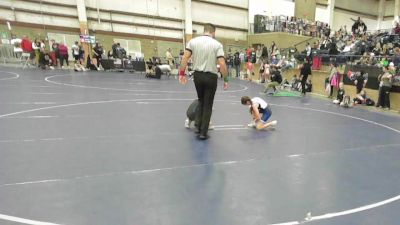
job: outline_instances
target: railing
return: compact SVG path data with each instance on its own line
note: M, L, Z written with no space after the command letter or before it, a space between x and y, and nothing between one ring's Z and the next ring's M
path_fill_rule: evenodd
M20 62L20 58L18 58L16 54L14 52L14 46L10 44L0 44L0 59L5 65L8 61L9 62L15 63Z

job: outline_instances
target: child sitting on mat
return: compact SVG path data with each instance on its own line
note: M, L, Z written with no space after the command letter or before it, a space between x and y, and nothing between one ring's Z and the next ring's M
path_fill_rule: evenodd
M269 122L267 122L270 117L271 117L272 113L272 112L267 102L266 102L262 99L258 97L255 97L251 99L247 96L242 96L241 101L242 105L246 105L250 108L250 112L252 116L252 122L247 126L256 128L257 130L261 130L277 125L277 121L276 120Z

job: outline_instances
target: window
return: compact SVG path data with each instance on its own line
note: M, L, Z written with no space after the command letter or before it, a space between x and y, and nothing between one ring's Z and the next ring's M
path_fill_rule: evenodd
M131 55L133 57L131 58L139 57L143 57L143 54L141 50L141 43L139 40L135 40L119 39L115 38L114 41L115 42L120 43L121 47L125 49L127 53L127 55Z

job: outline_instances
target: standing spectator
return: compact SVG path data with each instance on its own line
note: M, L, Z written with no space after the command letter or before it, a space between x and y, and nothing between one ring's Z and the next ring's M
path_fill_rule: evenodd
M240 57L240 53L238 52L239 51L235 52L233 61L235 68L236 73L236 77L240 77L241 66L241 62L242 62Z
M195 125L199 134L198 138L201 140L206 140L211 116L215 93L217 88L217 63L220 67L220 71L224 77L224 89L228 89L227 71L222 44L215 40L215 26L211 24L204 24L204 35L199 37L194 38L187 43L187 50L184 55L179 72L179 82L183 84L187 84L187 80L185 76L185 71L189 60L192 56L194 75L194 81L199 102L198 111L197 110Z
M358 73L355 73L355 78L354 83L356 87L356 93L359 94L365 87L368 81L368 74L364 72L366 71L362 71Z
M262 60L261 59L262 53L262 49L260 45L257 46L256 55L256 63L260 64Z
M302 91L303 96L307 95L306 94L306 85L308 78L308 76L312 74L311 69L310 61L308 60L305 61L300 67L300 77L301 81Z
M101 44L97 42L96 42L95 46L92 51L93 53L93 60L92 64L95 64L97 68L100 68L101 59L103 54L104 54L104 50Z
M22 40L16 37L13 33L12 38L10 43L14 46L14 53L17 58L20 58L23 51L21 47L21 44Z
M378 79L380 82L380 86L381 86L379 91L378 106L382 108L386 108L387 107L390 111L390 96L389 96L391 88L392 88L392 74L389 73L389 67L383 67L383 71L384 73L378 77Z
M72 45L71 49L74 60L75 65L79 60L79 44L77 40L74 44L75 45Z
M184 52L181 48L179 55L179 62L181 62L184 54Z
M39 61L40 47L40 43L36 38L33 43L32 41L32 48L34 52L35 56L35 58L34 62L36 66L39 66Z
M61 68L64 68L64 59L65 61L67 66L69 67L69 62L68 57L69 59L68 51L68 47L64 44L59 44L58 48L59 50L59 57Z
M228 54L227 58L226 59L226 64L228 68L228 76L231 77L232 75L232 71L233 63L234 59L232 55Z
M55 40L50 41L52 42L51 49L52 47L52 52L50 54L51 59L54 67L57 67L59 64L59 57L60 59L59 50L59 44L55 42Z
M166 52L166 59L171 68L173 68L174 62L174 58L172 54L171 48L168 48Z
M252 51L253 53L253 49L250 45L246 51L247 60L248 61L246 62L251 61Z
M241 51L239 55L239 58L241 62L246 62L247 61L245 53L242 51Z
M305 50L306 52L306 56L309 61L311 58L311 53L312 49L310 43L307 42Z
M276 55L276 48L277 48L275 43L273 40L271 46L270 50L270 54L271 58Z
M326 80L326 84L328 88L329 85L329 97L332 97L333 93L333 80L336 79L337 73L338 73L337 68L337 64L332 62L330 65L331 68L329 77Z
M396 22L396 25L393 30L394 30L394 34L399 35L400 33L400 26L399 22Z
M268 49L263 43L262 45L262 54L261 55L262 61L264 61L268 59Z

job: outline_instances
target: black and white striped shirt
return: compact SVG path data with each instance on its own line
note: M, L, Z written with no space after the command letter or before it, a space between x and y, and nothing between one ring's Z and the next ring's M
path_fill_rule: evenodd
M209 36L204 35L199 37L194 38L188 42L186 49L192 53L193 69L194 71L205 72L210 72L216 74L218 73L217 66L217 58L224 57L223 45L216 40Z

